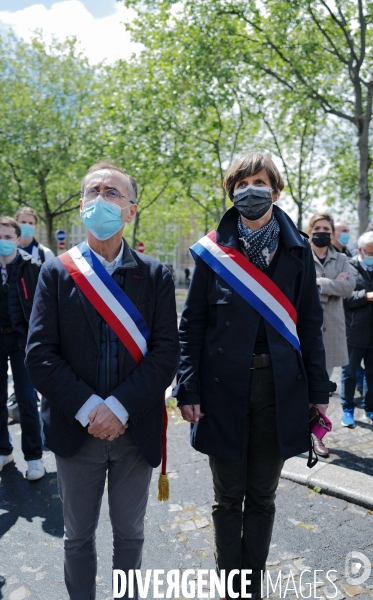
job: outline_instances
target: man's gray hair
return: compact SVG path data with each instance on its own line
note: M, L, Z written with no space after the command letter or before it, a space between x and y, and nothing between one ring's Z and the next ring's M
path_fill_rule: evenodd
M82 181L81 186L81 193L84 193L85 186L85 182L87 175L97 171L106 169L116 171L124 175L127 179L129 192L131 196L129 200L132 203L136 203L137 195L137 183L135 179L124 171L119 167L110 161L102 161L91 166L88 170Z
M368 243L373 243L373 231L368 231L370 232L366 232L361 235L358 240L358 248L365 250Z

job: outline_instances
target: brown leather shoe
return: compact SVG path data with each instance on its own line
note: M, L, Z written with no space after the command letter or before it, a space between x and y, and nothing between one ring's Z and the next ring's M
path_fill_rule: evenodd
M329 451L327 447L323 444L322 440L321 440L314 435L313 434L314 444L314 450L316 454L324 458L330 457L329 456Z

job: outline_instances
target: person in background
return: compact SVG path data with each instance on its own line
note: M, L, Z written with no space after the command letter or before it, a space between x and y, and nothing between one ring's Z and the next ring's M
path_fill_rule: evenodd
M52 250L51 250L35 239L34 234L38 219L36 211L30 207L25 206L18 209L15 215L15 219L18 223L21 229L21 238L19 246L26 252L32 255L35 261L41 264L52 259L55 256Z
M44 476L45 470L42 458L42 444L36 391L32 385L24 363L25 359L25 348L31 311L40 268L30 255L18 248L22 231L13 217L0 217L0 258L1 274L0 297L0 472L8 464L13 461L12 448L7 426L8 416L7 406L8 390L8 360L10 361L20 416L22 450L28 465L26 476L29 480L37 480Z
M188 285L189 285L190 281L190 270L187 266L184 270L185 276L185 284Z
M351 258L353 256L347 247L349 242L350 238L349 226L344 222L337 222L334 226L334 232L332 236L332 243L334 248L339 252L345 253L347 257Z
M350 263L355 269L356 284L355 290L350 298L345 301L345 308L349 362L342 370L341 383L341 401L343 412L342 425L351 428L355 428L354 411L354 396L356 384L356 373L363 359L365 367L365 373L362 406L371 424L373 424L373 230L361 235L358 240L358 256L351 258Z
M353 257L358 255L358 240L357 240L350 246L351 256ZM364 233L373 231L373 223L370 223L367 227Z
M316 281L320 296L321 304L323 308L323 324L322 329L326 358L326 367L330 378L334 367L347 365L348 361L348 352L346 338L346 330L343 299L351 296L354 290L355 284L354 270L345 254L337 251L331 243L335 230L333 218L329 213L325 212L314 213L310 220L307 233L310 237L310 241L316 270ZM315 452L321 456L327 457L330 453L321 440L314 436L314 444Z

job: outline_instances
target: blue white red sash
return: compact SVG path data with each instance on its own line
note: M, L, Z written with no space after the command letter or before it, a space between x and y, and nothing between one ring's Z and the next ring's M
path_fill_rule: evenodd
M205 262L225 281L239 294L287 340L300 351L300 344L296 329L297 313L293 305L276 284L272 280L253 264L245 258L243 254L236 249L219 245L216 241L216 231L212 231L189 249L194 259L198 256Z
M140 362L147 352L147 343L150 338L150 331L144 319L136 307L120 287L109 274L84 241L63 254L59 257L66 269L82 292L112 329L128 350L136 362Z

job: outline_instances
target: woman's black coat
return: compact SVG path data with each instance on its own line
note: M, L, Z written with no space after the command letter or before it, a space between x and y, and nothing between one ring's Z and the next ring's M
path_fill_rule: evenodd
M191 442L194 448L201 452L237 462L243 461L245 432L245 419L247 408L251 358L253 353L260 317L259 313L252 307L203 261L198 256L180 325L181 358L177 384L172 393L178 400L178 406L200 404L204 416L197 425L192 425ZM325 367L325 356L321 331L323 316L317 288L313 257L309 243L298 231L286 213L274 205L274 213L280 225L280 255L272 278L296 308L298 315L297 329L302 351L298 351L265 320L265 324L273 369L276 394L278 433L283 458L287 459L308 449L308 422L309 402L327 404L334 385L329 382ZM233 206L223 217L217 229L217 242L224 246L241 250L237 229L238 210Z

